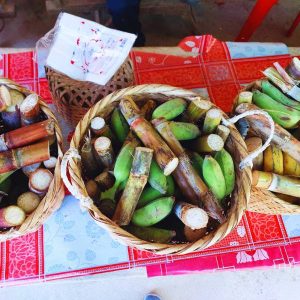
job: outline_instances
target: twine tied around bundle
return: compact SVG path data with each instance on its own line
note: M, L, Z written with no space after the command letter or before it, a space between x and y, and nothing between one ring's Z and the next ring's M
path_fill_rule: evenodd
M240 114L229 119L226 119L222 117L222 124L226 126L229 126L235 123L239 120L247 116L256 115L264 115L267 119L269 122L271 131L269 136L265 143L260 147L251 153L244 159L240 162L239 166L241 170L248 166L253 167L253 160L269 146L273 138L275 129L275 125L273 120L270 115L266 112L259 110L251 110L253 111L248 111Z

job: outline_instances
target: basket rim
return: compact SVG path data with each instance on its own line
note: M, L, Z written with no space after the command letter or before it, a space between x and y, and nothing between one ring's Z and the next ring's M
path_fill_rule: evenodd
M250 196L250 191L252 176L250 167L246 167L241 173L245 183L242 191L244 192L243 201L236 201L235 205L226 222L219 226L218 229L212 232L195 242L191 242L178 244L169 244L153 243L147 242L138 238L121 228L111 220L102 214L94 204L86 205L87 203L81 203L84 207L88 209L91 215L101 227L105 228L109 233L119 241L142 250L152 251L156 254L184 254L211 246L226 236L240 221L247 207ZM182 88L174 87L169 85L155 84L145 84L143 85L138 85L119 90L112 93L105 97L88 111L82 120L77 125L70 144L70 149L78 149L82 138L88 127L91 119L100 113L103 108L116 102L123 97L127 95L152 95L154 94L166 97L181 97L190 101L196 97L204 100L199 94ZM68 168L69 173L72 185L85 197L87 197L92 201L88 196L81 174L80 160L74 158L70 158ZM231 135L236 135L239 139L239 143L243 149L243 158L247 155L246 146L242 138L235 127L231 126ZM229 117L223 112L224 117L227 118ZM215 234L222 231L222 234L218 235Z
M37 94L41 109L47 116L48 118L53 119L55 127L56 143L57 141L58 153L57 162L53 173L54 175L49 187L47 194L41 199L39 205L33 212L26 216L25 221L20 226L14 227L6 231L0 231L0 242L5 241L13 238L22 236L35 231L40 227L51 214L59 208L65 195L64 186L60 173L60 167L63 156L63 139L61 130L58 122L55 116L49 107L44 101L42 97L33 91L32 91L8 78L0 77L0 85L5 85L10 88L17 90L25 95L33 94Z
M264 194L260 188L251 188L256 191L254 192L256 193L251 193L249 204L247 210L252 212L270 214L275 215L279 215L283 214L287 215L298 214L300 213L300 205L290 203L276 196L273 192L269 191L266 191L269 199L273 198L274 205L279 206L281 207L280 211L279 211L275 209L265 208L261 204L261 208L259 208L259 203L263 203ZM258 79L250 83L240 90L239 93L242 91L249 91L253 87L259 82L267 78L265 77ZM237 95L234 100L234 107L236 106L238 99L238 95ZM254 198L254 194L260 194ZM254 206L254 202L256 203Z

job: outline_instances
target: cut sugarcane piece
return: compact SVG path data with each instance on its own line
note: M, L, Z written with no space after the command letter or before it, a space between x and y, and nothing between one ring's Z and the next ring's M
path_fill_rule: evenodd
M194 151L195 150L202 153L209 153L217 151L220 151L224 146L224 142L222 138L218 135L214 134L208 134L210 135L206 135L199 138L193 143L194 147Z
M263 142L261 138L257 137L251 137L247 139L246 138L245 142L247 149L249 153L250 154L259 148L262 147ZM264 157L263 153L260 153L259 155L252 160L253 165L253 169L257 170L261 170L263 167Z
M40 168L30 174L29 179L29 189L40 196L44 196L47 192L50 185L53 179L53 175L50 171L45 169Z
M137 147L135 151L129 178L126 185L121 197L117 205L117 207L113 217L113 221L120 225L128 225L130 222L139 199L142 192L147 182L150 170L150 167L153 155L153 150L148 148L142 147Z
M20 106L24 99L25 99L25 95L17 90L13 89L10 89L9 91L11 99L12 105L15 105Z
M101 117L96 117L92 119L91 122L90 128L94 135L98 137L102 135L105 130L106 126L105 120Z
M0 152L10 150L8 149L13 149L24 146L29 145L43 138L49 137L54 135L54 120L46 120L41 122L31 125L14 130L0 135Z
M25 192L18 197L17 202L17 206L21 208L26 214L29 214L35 210L38 206L40 202L40 197L36 194L32 192Z
M0 209L0 228L8 228L21 225L24 221L26 217L25 213L22 209L17 206L13 205L3 208Z
M156 107L156 102L153 100L149 99L142 107L140 111L142 116L147 120L151 120L152 114L154 110Z
M205 209L211 217L217 220L221 223L225 222L225 218L222 212L222 209L216 198L203 181L200 177L197 172L192 166L191 162L188 156L181 145L175 137L172 132L170 128L169 124L166 120L162 119L152 121L156 129L161 135L175 154L179 159L179 163L177 167L174 171L172 175L174 178L182 193L186 198L191 203L200 207L204 206ZM224 141L218 136L222 142Z
M288 83L292 85L296 84L295 83L294 81L285 70L278 62L274 62L273 64L277 71L284 80Z
M272 191L273 192L280 193L296 197L300 197L300 179L298 178L279 175L273 173L257 171L253 171L252 174L253 180L252 185L255 187Z
M287 73L294 79L298 81L300 81L300 62L299 58L295 57L291 60L291 61L287 68L286 69Z
M300 163L298 162L288 154L284 152L283 153L283 174L286 175L300 177Z
M88 194L90 198L94 199L99 198L100 191L98 186L96 182L93 180L88 180L86 183L86 189Z
M279 193L275 193L277 197L283 200L292 204L300 205L300 198L284 194Z
M264 158L264 166L263 170L266 172L270 172L275 173L281 175L283 174L283 167L284 169L283 160L283 154L280 148L272 145L271 145L267 147L263 154Z
M292 157L300 163L300 141L293 137L288 131L276 124L275 125L275 131L272 139L272 143L278 147L284 152L288 153ZM265 141L268 139L271 133L269 122L265 116L256 114L255 115L247 116L246 118L249 123L251 127L252 132L257 136L261 137ZM244 104L239 105L236 109L236 113L240 114L247 111L260 110L258 107L252 104Z
M252 103L252 101L253 93L249 91L242 91L244 92L240 92L239 95L238 100L238 104L245 103Z
M2 121L6 131L11 131L17 129L21 127L21 122L20 111L18 107L16 106L8 106L5 112L4 110L1 114Z
M177 202L174 207L174 211L176 215L184 224L192 229L197 229L206 228L209 218L207 213L202 209L197 206L189 204L190 203L181 202Z
M155 130L152 126L145 118L141 117L137 106L133 100L129 97L125 97L127 98L121 100L120 104L120 108L122 113L127 121L131 126L132 129L143 143L145 146L150 148L154 150L155 159L158 164L163 171L166 176L171 174L176 168L178 164L178 159L160 136Z
M1 112L5 110L6 110L6 108L12 105L11 97L8 89L5 85L1 85L0 88L0 110Z
M41 164L39 161L38 163L37 163L23 167L22 168L23 173L28 177L30 176L30 174L39 168L40 168Z
M53 171L57 163L57 158L53 156L52 155L49 159L43 162L44 166L51 171Z
M230 133L230 129L227 127L223 125L218 125L216 129L216 134L220 136L222 139L224 143L225 143Z
M209 101L203 100L199 98L195 98L197 99L192 100L188 106L188 107L183 118L195 123L199 121L206 113L212 106L212 103Z
M184 226L184 235L187 241L190 242L194 242L200 239L204 236L205 236L206 232L207 232L207 228L203 228L194 230L187 226Z
M91 178L92 178L101 171L101 167L94 155L93 147L92 145L91 138L91 134L89 130L86 136L85 135L83 146L82 146L80 154L81 154L81 159L82 163L85 173L86 174Z
M40 117L40 109L39 98L37 94L29 94L24 100L21 104L20 106L21 118L22 125L25 126L38 122Z
M277 86L285 93L288 94L289 91L292 87L293 86L285 81L284 80L275 68L271 67L270 67L268 68L262 72L265 76Z
M114 184L115 180L113 175L108 171L105 171L103 172L94 178L94 180L97 184L102 192L103 191L110 189Z
M202 130L204 134L209 134L214 133L218 125L220 124L221 120L222 114L220 110L215 108L212 108L207 112L205 117L203 126Z
M111 141L109 138L105 137L98 137L95 141L94 146L94 150L95 148L97 159L98 157L100 161L106 168L110 168L113 166L114 162L114 154Z
M23 147L24 148L19 148L0 153L0 174L4 173L21 168L25 166L40 162L47 160L50 156L49 147L49 141L44 141L39 143Z

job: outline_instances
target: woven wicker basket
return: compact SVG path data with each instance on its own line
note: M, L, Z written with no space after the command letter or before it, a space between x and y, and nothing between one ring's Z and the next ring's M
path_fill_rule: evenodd
M57 121L55 117L49 108L47 104L42 101L42 98L39 97L40 106L42 111L49 117L47 118L53 119L55 123L55 132L57 141L58 153L58 159L55 168L54 172L54 176L47 193L38 206L31 214L27 216L24 222L21 226L12 228L8 231L0 232L0 241L4 241L13 238L21 236L37 230L53 212L59 208L63 200L65 194L64 190L64 186L61 177L60 173L60 169L61 161L63 156L62 143L62 135ZM33 92L27 89L8 79L0 78L0 85L5 85L10 88L15 89L26 95L33 93Z
M286 201L279 198L273 193L267 190L260 189L253 187L251 189L251 195L249 204L247 210L252 212L268 214L276 215L300 214L300 205L292 204ZM255 81L245 87L243 90L246 91L251 91L256 85ZM234 101L234 106L236 106L238 99L238 95Z
M91 215L101 227L105 228L115 239L127 245L143 250L151 251L161 255L172 254L185 254L197 250L206 248L213 245L230 233L239 222L246 208L250 194L251 180L252 180L250 167L245 168L243 171L239 170L239 164L247 155L246 147L242 138L234 126L230 126L230 135L226 143L226 147L234 158L236 173L236 181L234 190L232 196L231 208L229 212L227 221L214 231L194 243L170 244L150 243L136 237L121 228L108 218L102 214L92 202L87 193L84 181L82 180L80 160L76 158L76 149L79 149L82 140L93 118L100 115L104 117L111 113L122 97L126 95L134 95L136 99L144 98L137 96L142 96L161 101L165 101L172 97L179 97L190 101L198 95L190 91L165 85L154 84L131 87L115 92L107 96L100 102L90 109L83 119L78 124L71 142L71 147L64 157L62 164L62 176L65 181L65 172L68 170L70 177L74 196L81 200L81 205L88 209Z
M100 100L107 95L116 90L131 86L134 78L132 65L130 59L127 59L111 79L104 87L91 82L75 80L50 68L46 68L46 75L54 102L58 110L67 121L75 127L89 109Z

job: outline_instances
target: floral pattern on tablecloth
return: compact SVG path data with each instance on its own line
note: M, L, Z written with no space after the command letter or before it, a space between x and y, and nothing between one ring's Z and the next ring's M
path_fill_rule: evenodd
M55 213L44 225L44 244L45 266L45 273L50 274L104 265L119 263L128 261L128 252L126 247L114 241L105 230L97 225L87 212L82 212L79 207L79 202L73 196L66 196L63 204L60 210Z

